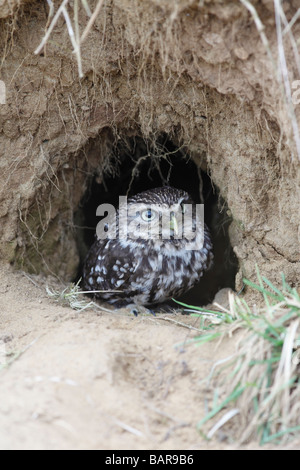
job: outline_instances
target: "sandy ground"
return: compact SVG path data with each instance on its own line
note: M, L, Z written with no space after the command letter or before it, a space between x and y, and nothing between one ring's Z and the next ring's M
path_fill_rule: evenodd
M256 266L276 286L279 272L284 272L288 284L298 286L300 277L299 248L299 168L291 163L291 154L297 155L291 132L290 110L277 79L282 73L274 73L278 47L278 32L272 0L255 3L271 51L264 49L253 14L240 2L170 2L119 0L106 3L81 50L84 80L78 80L77 67L65 23L58 23L45 50L38 56L34 54L45 32L48 13L37 1L27 1L25 8L1 23L0 40L4 47L0 77L6 86L6 104L0 105L0 259L26 261L25 267L41 269L41 258L63 279L72 279L78 270L77 247L74 236L73 217L87 191L91 176L115 163L116 137L124 140L120 152L136 146L136 137L142 136L147 146L166 135L191 156L202 169L208 169L212 182L228 205L227 215L233 217L230 232L230 241L242 269L237 278L237 290L242 287L242 277L256 280ZM215 392L205 381L214 362L228 357L235 350L236 336L198 347L188 342L198 333L179 324L183 322L197 329L197 320L179 315L135 317L89 311L79 313L56 304L47 296L43 279L33 278L36 285L21 273L13 273L10 268L0 264L0 449L200 449L234 445L233 437L238 437L238 415L232 421L233 436L226 427L208 443L195 428L208 409ZM283 50L291 83L299 76L293 43L286 38ZM287 21L291 21L297 10L296 2L283 2ZM11 13L11 6L21 2L0 0L3 5L0 15L4 18ZM300 35L300 22L295 22L290 31L296 41ZM80 20L81 31L88 25L85 13ZM97 2L91 0L90 6L93 12ZM294 111L299 121L299 105Z
M223 342L221 347L216 348L216 342L199 347L187 343L198 331L183 327L173 321L182 322L197 327L197 319L179 315L145 316L115 315L90 311L78 313L69 308L58 305L47 296L42 281L39 287L35 285L22 273L13 273L9 267L1 266L0 271L0 364L0 449L199 449L225 445L216 438L213 443L207 443L196 429L197 422L202 418L213 393L204 381L215 361L230 354L235 342ZM12 362L7 368L2 366L8 361Z

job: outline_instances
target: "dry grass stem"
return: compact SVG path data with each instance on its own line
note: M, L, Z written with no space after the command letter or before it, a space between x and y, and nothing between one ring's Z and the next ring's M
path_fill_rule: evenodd
M273 68L275 76L282 88L282 95L288 116L289 121L291 125L295 145L298 158L300 161L300 136L298 123L293 103L292 96L291 87L289 79L289 71L287 63L283 41L283 36L288 33L294 53L295 61L299 73L300 71L300 58L296 42L291 32L293 24L295 23L298 17L299 9L289 24L282 8L281 0L274 0L275 17L277 37L277 43L279 62L279 71L271 50L269 42L264 31L265 28L254 6L247 0L239 0L248 10L251 14L255 23L263 44L265 48ZM282 21L286 28L282 31Z
M37 49L35 50L35 54L39 54L48 42L49 38L61 15L64 17L70 39L73 47L73 51L76 56L78 67L78 72L80 79L84 76L82 68L81 45L87 37L99 13L104 2L104 0L99 0L99 1L93 13L92 13L86 0L80 0L87 14L90 18L81 36L80 37L79 20L79 0L74 0L74 29L67 9L70 0L63 0L52 20L49 27L47 27L45 35ZM47 0L49 7L48 23L53 16L54 10L53 1Z

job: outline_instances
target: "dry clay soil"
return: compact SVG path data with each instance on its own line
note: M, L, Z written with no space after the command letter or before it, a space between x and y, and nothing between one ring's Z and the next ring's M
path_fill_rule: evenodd
M174 15L169 13L170 22L165 22L166 12L156 6L163 4L168 11L168 2L138 2L118 1L106 3L107 16L100 15L82 51L86 87L77 81L77 67L70 58L67 28L63 24L57 27L45 54L37 57L33 54L44 32L48 13L40 8L38 2L28 2L23 17L0 30L2 43L9 40L0 78L9 84L7 104L1 108L1 117L5 123L1 137L1 191L0 256L7 261L16 261L17 254L30 253L28 235L49 228L40 250L62 279L72 279L77 268L75 241L70 229L63 238L58 236L60 226L67 227L87 187L85 172L89 169L93 174L102 162L94 151L101 142L101 155L106 153L106 130L113 126L121 136L159 136L162 132L176 138L174 144L187 145L189 153L208 165L212 180L227 203L233 218L231 241L241 268L239 278L255 279L255 264L276 285L280 271L285 273L287 282L298 287L299 275L299 166L292 167L288 137L292 127L281 102L281 91L253 19L241 2L228 2L226 10L221 2L189 2L190 10L183 10L174 24ZM13 271L8 265L0 264L0 449L194 449L236 447L240 431L238 414L208 442L197 430L197 424L210 409L215 391L207 380L214 364L234 354L241 332L198 346L190 342L198 333L199 319L175 314L133 317L124 311L117 315L90 309L80 313L57 304L46 295L46 280ZM255 2L274 58L278 51L273 1ZM286 55L292 82L298 75L293 48L286 45ZM23 233L20 224L30 208L31 219L39 224ZM289 22L296 12L297 2L284 2ZM45 206L45 224L39 225L40 208ZM90 169L84 165L91 144ZM299 22L293 28L294 37L299 38ZM168 39L171 48L160 51ZM170 73L164 83L162 69ZM216 415L206 431L221 417ZM206 9L197 14L199 5Z
M0 377L0 449L200 449L227 446L232 442L230 434L222 433L213 441L207 442L196 429L197 423L204 415L213 393L205 380L208 376L214 362L231 354L234 350L235 339L224 339L221 344L215 342L199 347L187 343L199 332L180 325L180 322L197 329L198 319L176 314L134 317L125 312L113 314L91 310L79 313L70 308L58 305L48 297L43 280L37 277L31 281L22 273L15 273L7 266L1 266L0 271L1 362ZM2 367L8 361L10 366Z

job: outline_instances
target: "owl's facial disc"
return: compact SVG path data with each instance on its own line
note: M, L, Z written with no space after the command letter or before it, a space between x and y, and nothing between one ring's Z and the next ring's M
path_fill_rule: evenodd
M123 224L119 227L119 234L122 239L125 234L125 238L136 239L155 240L159 239L176 241L176 243L181 241L185 243L185 238L192 239L196 233L193 229L194 222L193 211L193 202L183 194L177 201L164 201L159 202L153 201L149 196L149 201L145 202L130 200L127 207L127 223L126 229L122 230Z
M162 217L162 211L154 210L153 208L149 208L147 209L142 211L141 213L141 217L144 222L150 223L159 218L161 219ZM171 231L170 233L171 237L175 235L178 235L179 231L178 223L175 212L171 210L170 216L170 220L169 227Z

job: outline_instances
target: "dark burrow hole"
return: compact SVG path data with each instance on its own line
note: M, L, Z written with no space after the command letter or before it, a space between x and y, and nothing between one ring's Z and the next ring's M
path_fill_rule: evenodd
M80 257L80 266L77 279L81 278L84 259L89 248L93 244L95 237L95 228L100 219L96 214L96 209L100 204L109 203L117 207L120 195L130 196L146 190L167 184L187 191L196 203L205 202L205 221L210 229L212 238L214 255L214 263L211 269L201 278L196 286L178 299L189 304L201 306L211 302L218 291L226 286L234 289L238 263L231 246L228 234L228 228L231 222L226 203L220 196L218 190L213 184L208 174L204 171L199 169L193 160L181 149L176 148L172 142L163 137L153 146L139 138L135 137L116 145L114 152L113 174L106 173L101 181L97 175L90 178L89 186L74 216L75 225L77 229L77 238Z

